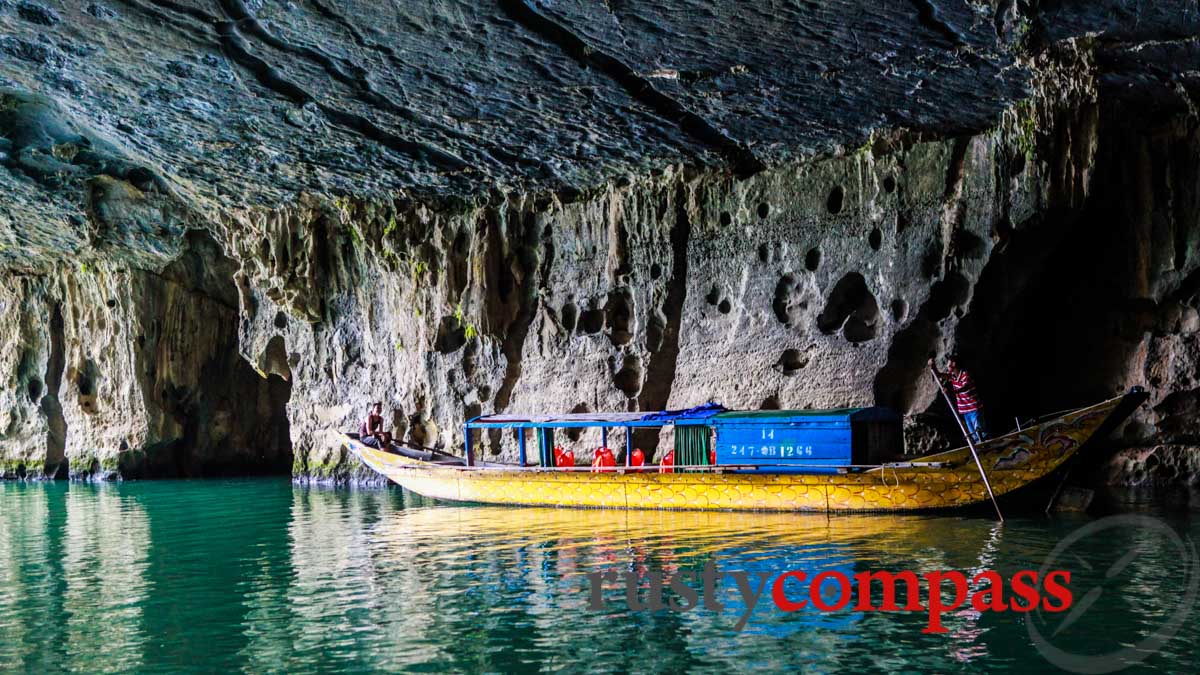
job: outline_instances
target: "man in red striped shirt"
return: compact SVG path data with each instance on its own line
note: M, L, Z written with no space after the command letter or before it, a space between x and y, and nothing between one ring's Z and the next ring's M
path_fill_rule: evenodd
M929 365L943 382L949 384L954 391L956 407L963 420L968 433L973 441L978 442L985 440L987 435L982 408L976 394L974 384L966 370L959 367L956 361L956 356L952 355L947 360L948 373L943 373L937 370L934 360L929 359Z

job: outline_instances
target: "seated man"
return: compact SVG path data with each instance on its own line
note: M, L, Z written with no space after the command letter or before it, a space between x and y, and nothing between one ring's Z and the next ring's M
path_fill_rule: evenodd
M360 440L369 447L380 449L387 449L391 443L391 434L383 430L382 402L376 402L369 407L367 416L360 427Z

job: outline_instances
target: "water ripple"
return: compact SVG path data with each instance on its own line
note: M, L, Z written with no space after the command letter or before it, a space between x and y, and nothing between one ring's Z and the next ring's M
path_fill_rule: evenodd
M1047 669L1019 614L958 609L945 615L946 634L922 634L927 617L920 613L780 612L765 595L741 633L732 628L747 607L731 580L723 582L717 596L725 610L627 611L619 584L609 584L606 611L589 610L589 572L642 574L655 570L699 573L707 562L751 573L893 570L999 570L1004 574L1038 568L1064 537L1089 520L1072 519L1012 521L1004 527L976 518L595 511L438 506L400 491L336 491L295 487L284 481L134 483L120 485L0 484L0 670L73 670L89 672L314 671L504 672L530 669L667 672L789 668L816 672L993 670L1010 672ZM1095 606L1052 640L1075 654L1099 654L1153 635L1178 607L1179 556L1151 531L1118 530L1099 540L1083 540L1061 564L1072 570L1076 598L1099 587ZM1194 619L1144 663L1155 669L1195 671L1200 630ZM1197 523L1177 518L1170 523L1178 532L1200 539Z

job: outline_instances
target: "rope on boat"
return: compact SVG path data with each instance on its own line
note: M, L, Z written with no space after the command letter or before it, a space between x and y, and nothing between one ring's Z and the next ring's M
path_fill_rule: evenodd
M882 482L885 487L899 487L901 482L895 466L884 465L880 470L879 474ZM889 485L886 479L886 468L891 468L893 472L893 476L896 481L896 485Z

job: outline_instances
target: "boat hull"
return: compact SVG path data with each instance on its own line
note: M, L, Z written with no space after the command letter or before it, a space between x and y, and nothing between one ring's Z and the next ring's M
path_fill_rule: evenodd
M840 474L778 474L762 472L703 472L663 473L638 471L601 473L523 468L475 468L435 465L372 449L348 437L344 442L366 465L413 492L436 499L487 504L598 508L837 512L889 512L963 508L986 501L987 491L968 449L964 448L914 460L927 466L886 467ZM979 445L980 457L997 497L1035 482L1058 469L1103 427L1110 427L1141 401L1129 398L1145 395L1131 393Z

